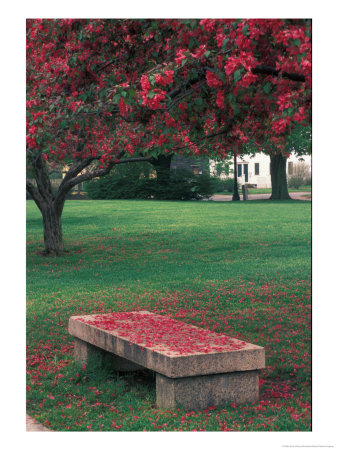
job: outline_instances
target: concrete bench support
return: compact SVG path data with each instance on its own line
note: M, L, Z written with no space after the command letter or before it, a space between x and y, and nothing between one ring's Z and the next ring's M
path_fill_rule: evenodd
M74 338L75 343L74 350L74 356L75 360L81 363L87 363L92 355L100 355L102 359L109 363L109 366L114 370L124 372L141 370L145 368L141 366L121 357L105 351L78 338Z
M218 406L230 402L240 403L255 402L259 401L259 382L258 371L249 371L247 372L240 372L179 378L169 378L160 374L156 374L156 403L159 408L164 409L169 409L181 406L186 409L204 409L210 406Z
M180 405L186 409L202 409L212 406L218 406L228 402L243 403L259 401L259 369L265 368L265 355L264 348L223 335L146 311L136 311L132 312L70 317L69 330L75 341L74 356L77 361L84 363L90 360L91 355L96 354L109 362L111 369L119 371L132 371L146 368L156 372L156 399L157 407L165 409L176 408Z

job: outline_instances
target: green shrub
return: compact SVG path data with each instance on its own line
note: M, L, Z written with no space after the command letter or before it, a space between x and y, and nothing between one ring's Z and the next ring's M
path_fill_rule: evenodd
M230 192L232 193L234 189L234 179L232 178L228 178L224 180L222 180L222 182L224 187L223 190L226 191Z
M303 177L302 177L298 175L290 175L288 179L288 187L296 189L299 189L300 186L304 185L304 181Z
M233 189L234 179L232 178L221 179L216 177L214 179L215 188L216 186L216 191L217 193L227 191L229 192L233 192Z
M140 198L147 198L146 189L146 180L141 180L137 178L129 178L125 176L108 176L87 183L85 188L87 192L87 196L92 199L117 199Z
M147 198L145 191L147 187L145 182L149 180L149 176L153 171L152 166L148 163L134 163L132 164L126 164L115 166L107 176L85 183L85 188L88 198L95 199L117 199L140 198Z
M224 190L224 180L223 180L218 177L213 177L213 181L216 191L215 191L216 193L223 192Z
M154 184L153 192L154 198L166 200L191 200L195 199L198 200L204 198L208 198L214 194L217 190L217 182L215 178L211 177L207 174L194 175L194 174L187 170L182 169L171 173L169 181L165 184L161 184L153 180L153 186Z
M208 198L214 194L217 190L217 183L216 179L205 174L201 175L195 175L185 169L170 173L169 179L165 182L160 182L155 178L149 178L145 176L139 176L123 173L116 172L100 179L94 180L86 184L86 189L88 197L92 199L151 199L149 198L164 200L188 200Z

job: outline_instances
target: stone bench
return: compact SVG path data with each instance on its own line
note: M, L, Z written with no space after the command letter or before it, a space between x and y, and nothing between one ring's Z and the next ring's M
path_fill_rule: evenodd
M91 352L100 351L108 352L115 369L121 371L138 370L146 368L156 372L156 406L163 409L175 408L180 405L187 409L204 409L210 406L217 406L229 401L237 403L256 402L259 398L259 369L265 368L265 352L264 348L163 316L146 311L135 311L71 317L69 321L69 332L75 339L74 357L77 361L86 362Z

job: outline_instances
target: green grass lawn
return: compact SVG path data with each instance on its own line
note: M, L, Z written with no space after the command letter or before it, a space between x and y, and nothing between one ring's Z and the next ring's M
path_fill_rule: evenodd
M69 253L62 257L43 257L42 221L40 213L32 200L27 203L27 412L54 430L95 431L218 430L287 431L311 429L311 318L311 256L310 203L301 201L270 202L260 201L234 203L134 201L73 201L66 201L63 217L63 228L65 243ZM242 405L230 404L202 411L160 410L155 407L155 387L153 374L145 371L132 374L114 374L93 362L84 368L77 365L72 356L73 342L67 331L69 317L73 315L145 309L263 346L266 350L266 368L260 373L260 403Z

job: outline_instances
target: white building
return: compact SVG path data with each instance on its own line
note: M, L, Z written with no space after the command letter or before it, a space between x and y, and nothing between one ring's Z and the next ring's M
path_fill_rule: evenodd
M255 156L245 155L237 158L237 172L239 185L249 184L259 188L271 188L270 156L258 152ZM291 154L287 161L287 176L292 175L295 165L299 163L303 163L308 165L311 172L311 156L309 155L298 156L294 154ZM216 163L210 159L210 172L212 173ZM230 163L230 168L233 169L233 164ZM221 178L227 178L224 174Z

